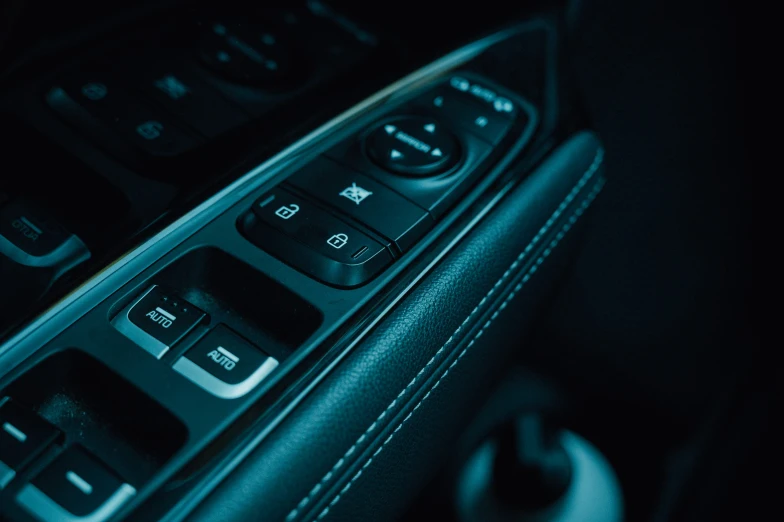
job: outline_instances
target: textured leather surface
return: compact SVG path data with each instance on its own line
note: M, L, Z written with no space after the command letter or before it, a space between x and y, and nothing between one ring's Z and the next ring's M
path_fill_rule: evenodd
M565 143L494 209L307 397L190 516L192 520L395 520L447 456L454 440L476 411L514 351L524 349L523 339L538 306L560 273L580 218L603 186L602 169L603 151L592 133L580 133Z

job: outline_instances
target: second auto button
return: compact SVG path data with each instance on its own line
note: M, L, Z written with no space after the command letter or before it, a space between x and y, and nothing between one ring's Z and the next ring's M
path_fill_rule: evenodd
M393 241L401 251L406 251L432 226L433 220L427 212L383 185L366 176L345 168L325 157L319 157L289 178L288 183L331 206Z

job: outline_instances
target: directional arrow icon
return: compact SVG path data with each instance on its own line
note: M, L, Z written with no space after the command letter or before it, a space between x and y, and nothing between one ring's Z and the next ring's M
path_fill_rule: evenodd
M395 149L392 149L390 153L390 158L394 160L398 159L403 158L404 155L399 151Z
M432 150L431 154L436 157L442 157L443 155L442 151L438 148Z
M393 125L385 125L384 128L387 133L391 135L392 134L396 131L396 127Z
M423 129L429 133L434 133L435 131L435 125L431 123L430 124L426 124Z

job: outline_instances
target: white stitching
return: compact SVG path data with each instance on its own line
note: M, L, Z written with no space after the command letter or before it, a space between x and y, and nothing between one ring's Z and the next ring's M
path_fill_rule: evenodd
M320 520L327 515L331 507L334 507L366 468L370 465L373 460L392 439L419 406L424 402L447 375L451 369L455 366L492 322L494 318L490 318L458 356L449 366L425 395L420 400L413 409L387 438L362 467L329 503L318 516L316 520ZM505 299L499 310L505 307L531 278L536 268L551 253L553 249L561 240L557 237L551 241L549 248L537 259L537 264L533 265L526 274ZM604 184L604 180L600 180L564 226L562 230L565 234L577 221L601 190Z
M347 451L285 518L286 522L292 522L299 513L333 476L335 472L345 463L345 458L355 451L357 446L362 443L378 424L417 380L453 340L466 324L513 271L541 239L599 168L603 160L604 150L600 148L596 151L593 161L583 175L563 201L506 271L441 347L409 383ZM505 302L499 310L503 309Z

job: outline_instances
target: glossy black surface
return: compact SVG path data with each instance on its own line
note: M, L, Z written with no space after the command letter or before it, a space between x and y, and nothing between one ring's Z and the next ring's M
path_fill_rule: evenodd
M264 195L255 202L251 211L238 223L245 236L256 245L277 255L297 268L326 283L338 286L349 287L365 283L391 262L392 257L386 246L307 200L281 189L277 189Z
M321 201L394 242L400 251L406 251L432 227L433 220L427 212L380 183L364 175L340 165L322 155L288 178L286 183Z

